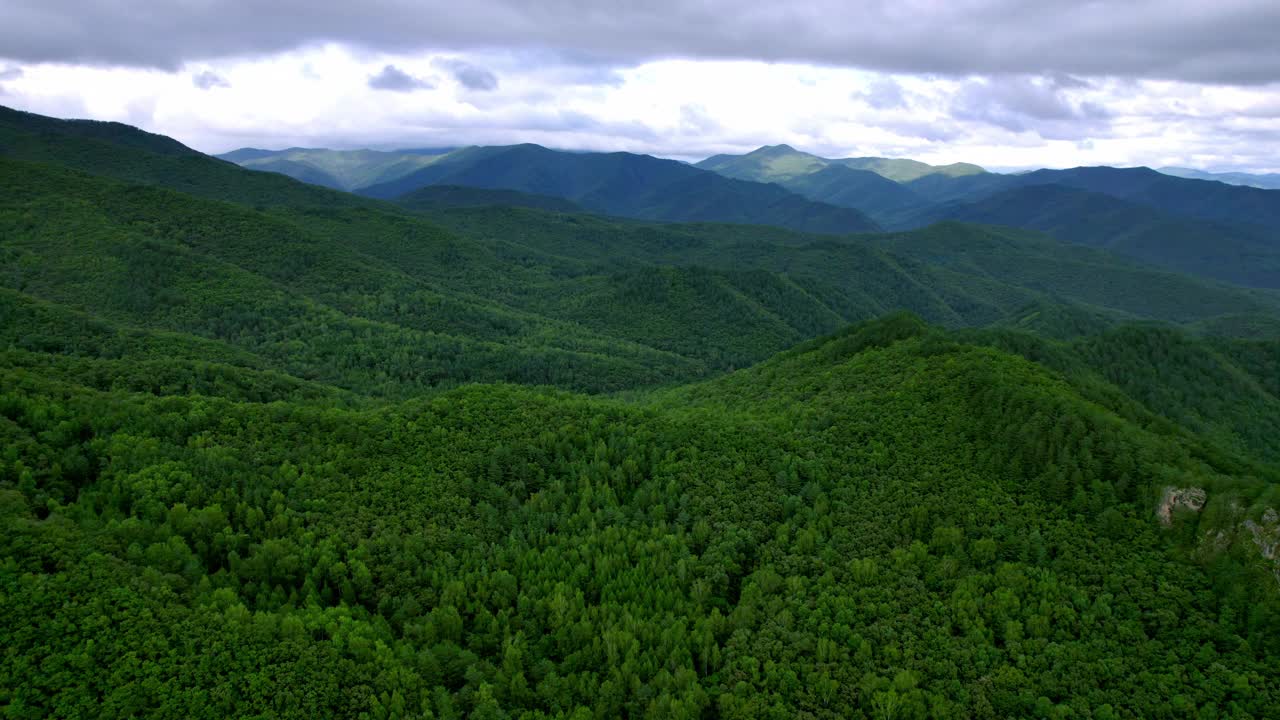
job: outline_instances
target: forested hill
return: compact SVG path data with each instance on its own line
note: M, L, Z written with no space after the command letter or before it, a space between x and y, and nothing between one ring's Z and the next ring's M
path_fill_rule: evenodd
M1147 718L1280 716L1280 444L1280 304L1275 293L1207 282L1028 232L946 221L914 232L828 236L754 225L653 223L510 205L549 202L520 193L439 189L397 206L240 168L127 129L7 114L0 123L0 694L6 717L521 718Z
M1278 296L1157 272L1097 251L1066 247L1039 236L955 224L895 235L830 238L759 227L720 225L658 225L527 209L482 207L408 212L432 205L410 200L402 207L361 199L198 156L190 158L191 182L164 156L102 141L95 164L76 154L72 165L108 176L97 177L54 165L0 159L5 287L12 289L10 336L28 346L51 334L27 312L31 307L93 319L116 331L172 332L202 346L211 342L262 367L364 394L399 397L472 380L547 383L578 390L609 391L695 379L753 363L808 338L896 309L909 309L941 325L974 326L1004 320L1031 304L1052 300L1092 308L1112 322L1144 318L1195 324L1244 313L1260 317L1280 315ZM508 192L436 189L430 193L445 204L549 202ZM52 120L38 146L48 159L64 155ZM240 183L258 189L249 205L202 199L237 197Z
M231 163L210 157L189 149L173 140L118 123L57 119L0 107L0 156L12 159L61 166L132 183L161 186L202 197L267 207L280 205L333 207L338 206L370 206L370 202L358 197L290 179L275 173L249 172Z
M223 399L214 385L197 395L154 395L88 386L96 360L68 358L54 375L11 350L3 370L3 429L8 447L0 509L4 519L4 684L12 717L165 713L187 716L682 717L722 716L896 717L1151 717L1207 707L1237 717L1270 717L1280 705L1273 661L1278 633L1275 580L1261 563L1251 530L1278 531L1265 509L1268 487L1230 456L1215 457L1174 425L1149 427L1086 398L1063 377L1019 357L955 339L904 316L855 328L715 382L627 403L504 386L471 386L429 399L359 411L317 398L263 404ZM1172 529L1156 519L1167 505Z

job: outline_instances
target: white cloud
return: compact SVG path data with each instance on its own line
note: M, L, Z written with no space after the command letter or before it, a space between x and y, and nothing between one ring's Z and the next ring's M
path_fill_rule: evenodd
M178 72L28 63L19 77L5 81L5 104L57 116L121 120L172 136L202 151L219 152L243 146L405 147L534 142L561 148L635 151L685 159L779 143L830 156L865 155L908 156L931 162L971 161L994 167L1172 164L1222 169L1280 170L1274 151L1280 131L1276 86L1236 87L1060 74L941 77L802 64L668 59L627 67L578 64L555 56L511 52L370 54L330 45L265 57L205 63ZM430 92L385 92L370 86L390 68L421 85L436 85ZM205 92L194 79L207 73L219 80L217 93ZM477 69L469 87L459 68ZM453 81L435 82L433 72L448 72Z

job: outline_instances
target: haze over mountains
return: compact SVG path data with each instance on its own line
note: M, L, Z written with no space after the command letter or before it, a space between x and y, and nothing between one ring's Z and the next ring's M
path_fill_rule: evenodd
M125 124L64 120L0 108L0 590L0 688L10 716L566 718L1274 717L1280 709L1280 501L1280 296L1274 271L1277 192L1167 176L1142 169L1086 168L1012 175L886 159L826 160L783 146L706 160L714 169L627 153L564 153L527 145L416 152L240 151L220 160Z

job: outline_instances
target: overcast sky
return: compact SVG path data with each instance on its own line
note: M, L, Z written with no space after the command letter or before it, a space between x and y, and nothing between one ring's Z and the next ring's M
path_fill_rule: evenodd
M634 151L687 159L781 143L827 156L908 156L932 162L972 161L994 168L1096 164L1190 167L1280 172L1280 3L1276 0L695 0L687 1L459 0L304 0L0 0L0 104L57 116L119 120L174 137L201 151L220 152L243 146L408 147L535 142L558 148Z

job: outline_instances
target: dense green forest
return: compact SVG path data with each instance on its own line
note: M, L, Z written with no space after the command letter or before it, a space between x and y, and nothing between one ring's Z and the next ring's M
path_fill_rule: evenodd
M587 215L537 196L444 188L392 205L239 168L122 126L68 123L17 114L0 117L0 705L6 717L558 718L1264 718L1280 716L1280 334L1280 295L1176 274L1030 232L949 222L905 233L833 236L751 225L665 224Z

